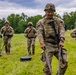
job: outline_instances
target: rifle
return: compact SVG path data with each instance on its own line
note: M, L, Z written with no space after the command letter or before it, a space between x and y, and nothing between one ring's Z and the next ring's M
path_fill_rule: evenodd
M60 75L61 69L60 65L61 57L61 45L59 48L59 57L58 68L58 75Z
M61 75L61 71L60 62L61 60L63 64L64 62L62 54L62 46L59 46L59 57L58 68L58 75Z
M50 24L54 30L55 34L55 36L50 36L54 38L53 39L56 41L54 42L58 44L60 40L59 38L60 34L59 36L59 29L57 34L56 26L54 20L53 20L47 24Z
M43 50L43 55L44 53L45 60L49 68L51 74L51 69L49 59L48 55L46 51L47 50Z

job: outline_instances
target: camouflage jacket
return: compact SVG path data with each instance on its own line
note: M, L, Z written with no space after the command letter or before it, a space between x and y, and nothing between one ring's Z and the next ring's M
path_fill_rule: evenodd
M5 36L12 37L14 33L14 31L12 27L11 26L5 27L7 26L3 26L1 29L0 33L1 31L1 35L2 34Z
M30 38L36 38L37 34L37 32L35 28L34 27L28 28L30 27L27 27L24 32L25 37Z
M36 26L38 34L38 37L40 41L42 41L46 42L44 41L49 42L54 42L56 40L53 38L57 37L55 35L55 31L52 24L50 23L53 22L54 22L57 34L59 35L59 38L62 38L60 37L65 38L64 35L65 30L64 27L65 26L63 20L59 19L61 18L54 17L51 19L50 19L46 17L44 17L44 18L38 21Z

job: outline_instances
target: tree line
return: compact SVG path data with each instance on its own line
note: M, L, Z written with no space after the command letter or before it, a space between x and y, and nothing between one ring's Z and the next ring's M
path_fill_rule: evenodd
M10 14L7 18L7 19L9 22L10 26L12 26L16 34L17 33L23 33L25 29L26 29L28 25L27 25L29 21L33 22L33 26L36 27L36 25L37 21L44 17L45 15L44 16L40 15L39 15L28 17L29 16L23 13L21 15L12 13L13 14ZM74 29L76 26L76 11L68 13L66 13L68 12L64 13L65 14L61 17L59 14L55 13L55 17L56 16L64 20L65 25L65 29L68 30ZM4 23L6 19L4 18L2 19L0 19L0 29L3 25L4 27Z

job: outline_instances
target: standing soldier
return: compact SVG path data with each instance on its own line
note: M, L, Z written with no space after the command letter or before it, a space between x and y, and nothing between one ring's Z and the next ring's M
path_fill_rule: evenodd
M64 38L65 40L64 34L65 30L64 29L64 24L63 20L62 20L59 18L54 16L55 8L54 4L50 3L48 3L45 7L44 12L45 10L45 17L37 22L37 26L36 24L37 28L38 36L41 47L45 52L46 49L47 55L49 59L49 64L50 62L51 64L52 60L53 54L58 60L59 58L58 53L59 55L59 51L58 47L60 46L64 46ZM63 50L62 51L62 55L64 63L61 61L60 60L61 64L60 65L61 69L60 73L62 74L58 74L59 70L56 75L64 75L65 72L67 68L67 53L66 49L62 48ZM42 58L41 58L44 63L44 67L43 72L44 70L44 75L52 75L52 66L50 65L50 69L49 66L47 63L48 61L45 60L47 57L45 58L44 54L42 54Z
M5 49L7 54L10 54L11 40L11 39L13 35L14 31L12 27L10 25L9 27L9 22L7 20L5 23L5 27L4 25L1 29L1 35L2 33L4 37L4 41Z
M28 55L31 55L31 52L30 49L32 45L32 53L34 56L35 52L35 41L37 34L36 30L33 26L33 23L32 22L28 22L28 26L26 30L25 28L24 34L27 39L27 45Z

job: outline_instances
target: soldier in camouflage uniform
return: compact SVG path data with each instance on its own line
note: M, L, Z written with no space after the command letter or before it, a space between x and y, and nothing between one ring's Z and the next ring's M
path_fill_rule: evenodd
M28 26L26 30L25 28L24 34L27 39L27 45L28 55L31 55L31 50L30 49L32 45L32 53L34 56L35 52L35 40L37 35L37 31L36 30L33 26L33 23L32 22L28 22Z
M5 49L7 54L10 54L11 40L11 39L13 35L14 31L12 27L10 25L9 27L9 22L7 20L5 23L5 26L2 27L0 33L1 31L1 35L2 33L4 37L4 41Z
M54 16L55 8L54 4L50 3L48 3L45 7L44 12L45 10L45 17L42 19L38 21L36 27L37 25L37 31L39 40L41 47L43 50L48 50L45 52L47 52L49 59L49 61L51 64L53 55L58 59L59 59L58 54L59 53L58 46L61 45L59 46L64 46L64 38L65 40L64 34L65 30L64 29L64 24L63 20L62 20L59 18ZM60 68L61 66L61 74L59 75L64 75L64 74L66 70L68 65L67 56L67 50L65 48L61 48L63 49L62 52L62 53L64 64L61 60ZM45 59L44 61L45 57L44 58L42 53L42 58L41 58L44 63L44 67L43 72L44 70L44 75L52 75L52 66L50 65L51 67L51 71L50 71L46 60ZM56 41L58 40L54 39L58 37L58 36L55 35L56 33L60 35L59 38L57 38L61 41L57 43ZM52 24L53 22L55 24L56 32L55 31ZM58 71L57 74L55 75L58 75Z
M76 27L75 29L73 29L72 33L71 31L71 36L72 38L76 38Z

